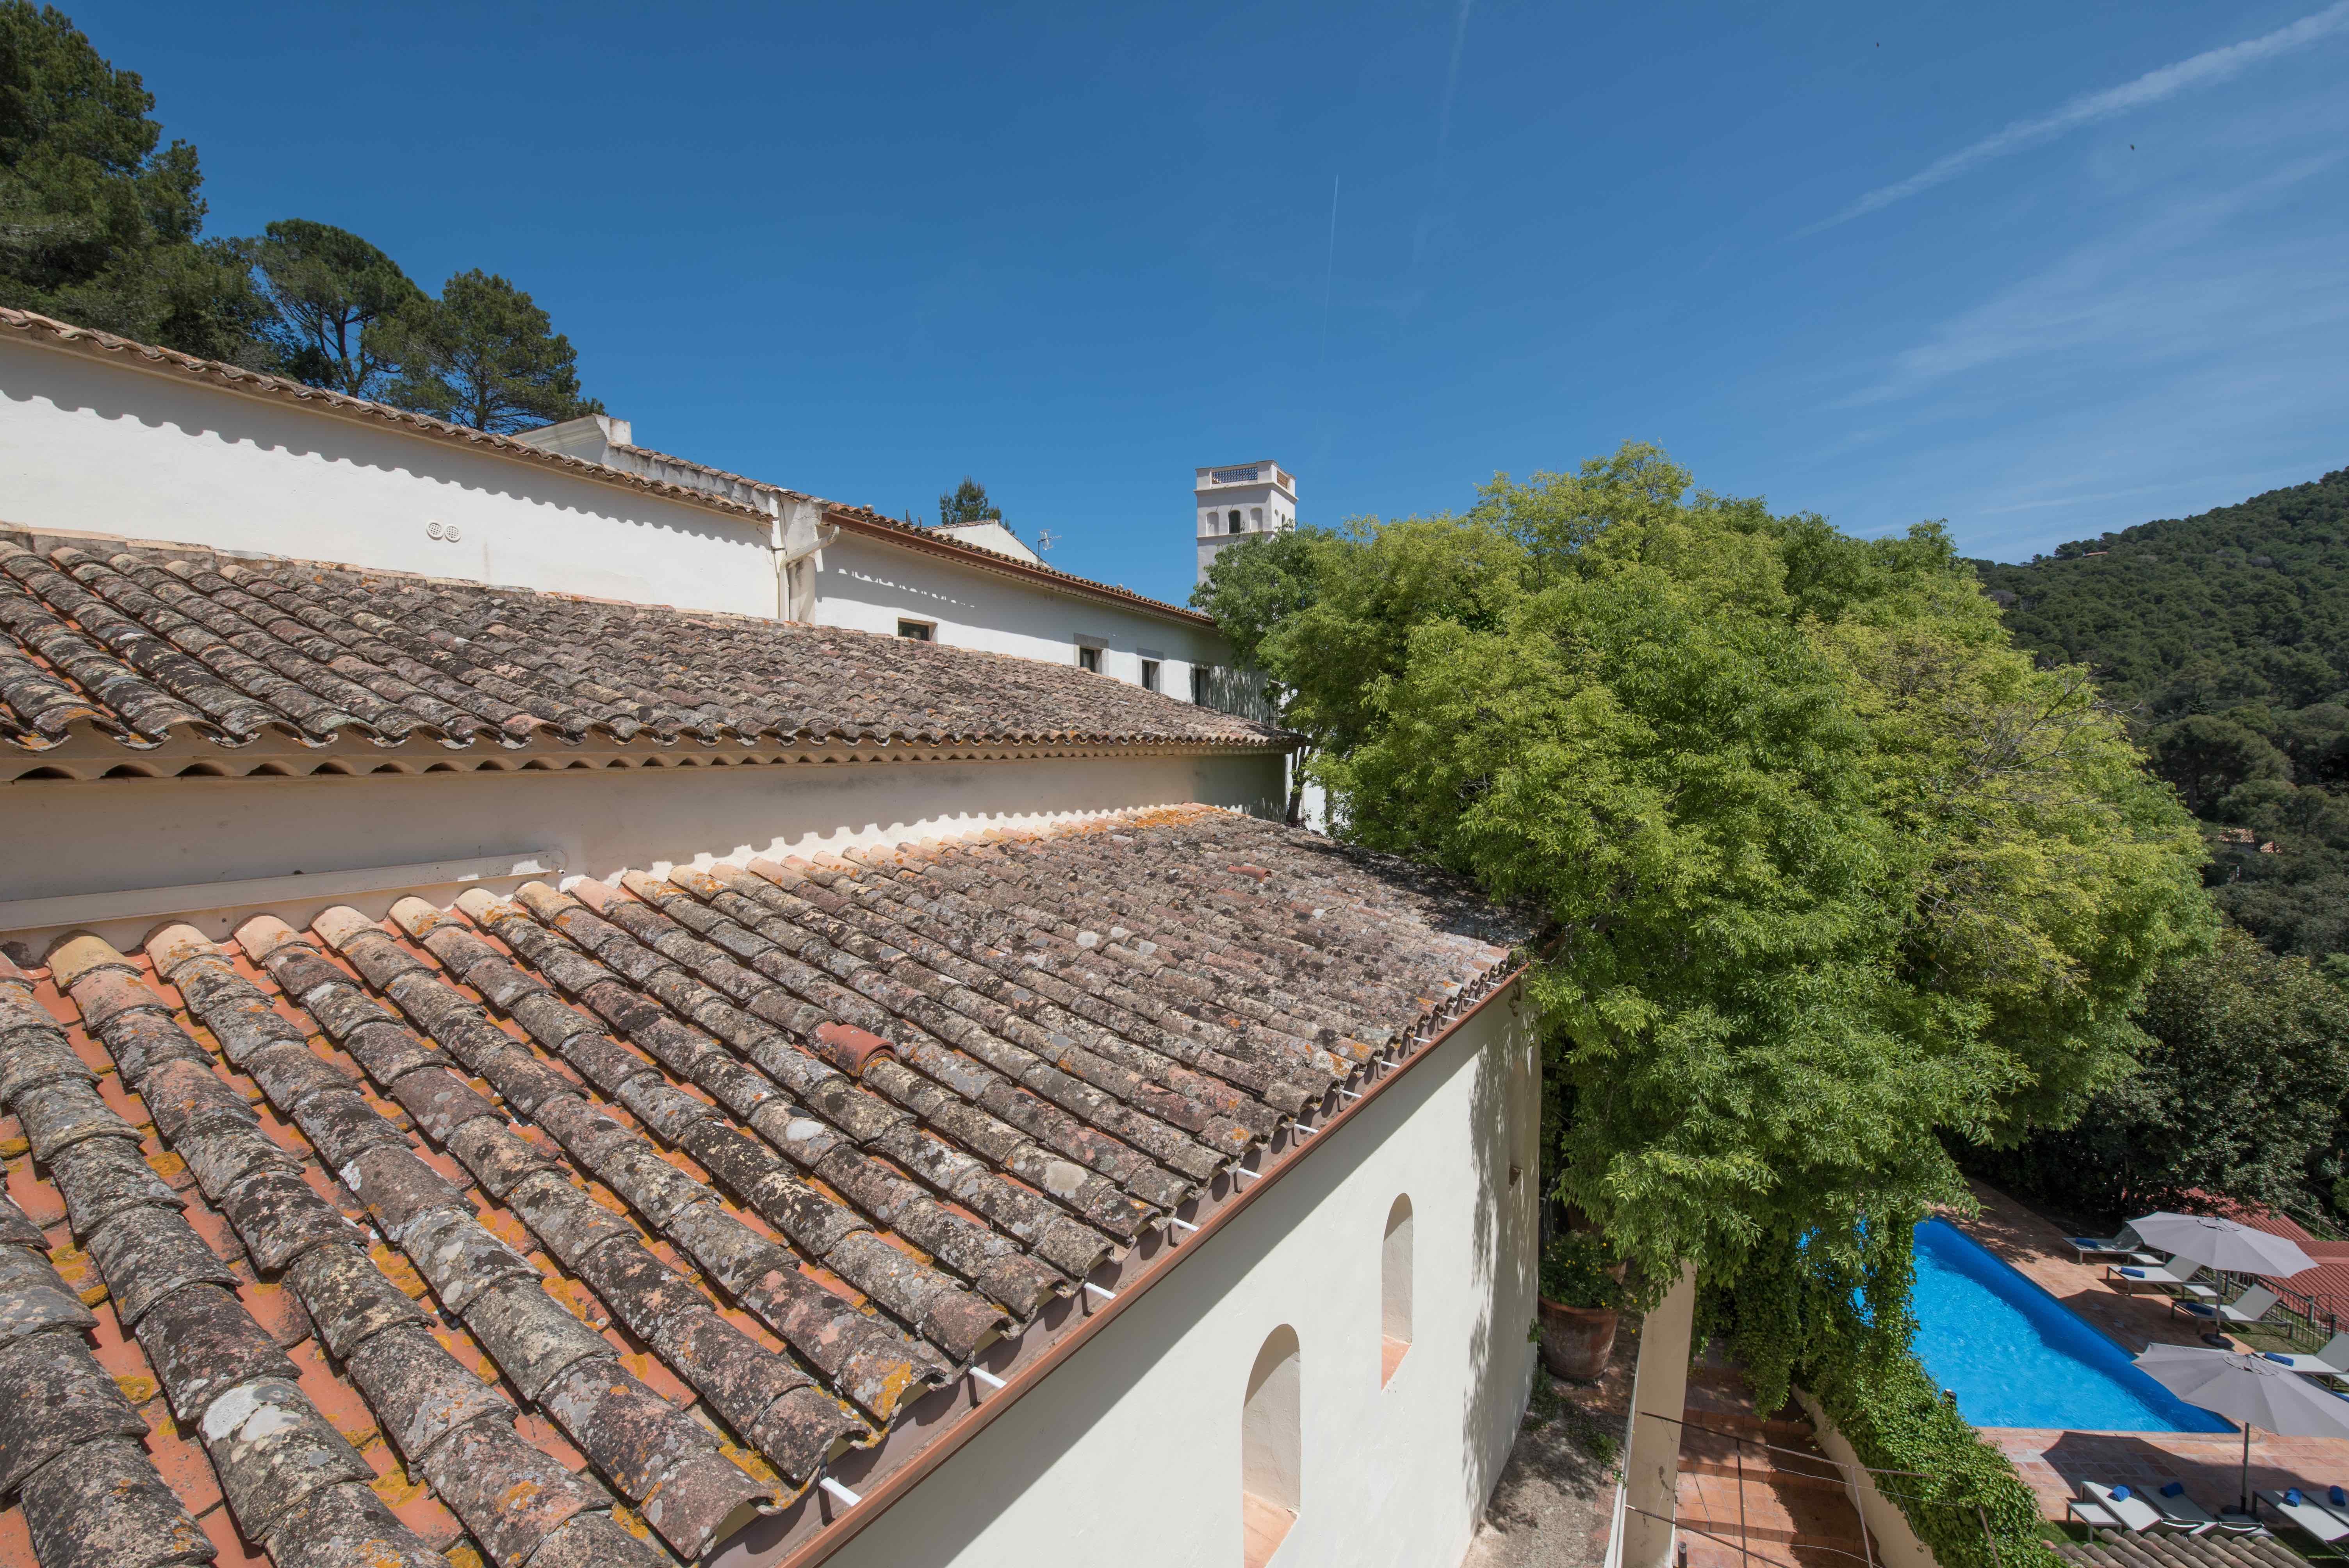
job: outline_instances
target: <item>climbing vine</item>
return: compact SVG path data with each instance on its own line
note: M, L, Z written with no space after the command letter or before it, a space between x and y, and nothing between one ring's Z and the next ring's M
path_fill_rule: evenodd
M2041 1537L2039 1505L2005 1455L1982 1439L1951 1401L1942 1398L1910 1347L1915 1324L1909 1309L1914 1216L1820 1229L1761 1245L1733 1287L1708 1293L1704 1313L1744 1363L1759 1409L1776 1409L1796 1385L1813 1395L1866 1466L1899 1473L1876 1477L1878 1488L1897 1504L1943 1568L2057 1568L2058 1560Z

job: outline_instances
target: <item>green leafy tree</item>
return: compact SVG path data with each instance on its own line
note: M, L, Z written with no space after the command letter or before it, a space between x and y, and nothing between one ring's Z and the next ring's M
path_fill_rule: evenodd
M566 336L554 332L548 314L503 277L475 269L450 278L438 300L419 299L399 313L386 337L383 354L402 367L400 377L385 393L388 401L474 428L504 433L604 411L601 402L580 397L575 353Z
M991 503L984 488L967 474L956 490L942 494L939 499L939 526L944 527L1001 520L1001 510Z
M1572 474L1495 479L1467 514L1352 524L1317 569L1314 598L1260 639L1264 666L1296 693L1288 713L1319 741L1337 830L1362 844L1435 861L1549 913L1560 936L1529 983L1551 1030L1550 1078L1568 1100L1555 1187L1651 1273L1693 1259L1711 1281L1733 1281L1751 1256L1796 1243L1857 1268L1869 1244L1963 1190L1940 1139L1996 1142L2076 1115L2085 1097L2127 1069L2139 1039L2128 1015L2152 970L2206 934L2197 833L2077 669L2042 670L2009 645L1996 611L1934 524L1892 540L1853 541L1814 516L1773 516L1760 501L1688 493L1688 476L1652 448L1631 447Z
M234 242L200 239L205 207L196 150L183 140L159 147L162 128L150 117L155 101L137 73L114 68L61 12L19 0L0 0L0 303L187 352L261 367L270 363L267 347L256 335L268 308L251 281L246 253Z
M1342 555L1342 542L1329 531L1308 527L1289 531L1252 535L1220 551L1209 564L1206 577L1192 593L1190 603L1214 616L1243 670L1261 672L1265 638L1318 601L1325 569ZM1304 789L1316 749L1307 744L1294 757L1285 819L1293 825L1300 820ZM1262 696L1275 721L1298 729L1290 718L1298 690L1281 680L1266 677Z
M2341 1102L2349 1075L2349 997L2304 959L2275 956L2241 931L2230 928L2212 950L2176 966L2150 986L2137 1019L2148 1039L2136 1073L2097 1092L2073 1128L2040 1132L2013 1150L1976 1156L1972 1162L1989 1179L2095 1215L2116 1219L2147 1210L2190 1205L2203 1193L2276 1206L2328 1195L2344 1172Z
M2069 1120L2129 1068L2144 1042L2131 1016L2151 975L2209 938L2199 834L2077 666L2042 667L2011 645L1993 603L1935 523L1891 539L1851 540L1819 518L1701 491L1657 449L1633 445L1570 473L1495 478L1466 513L1350 524L1311 563L1309 589L1257 639L1264 668L1295 693L1287 713L1319 744L1334 830L1360 844L1444 865L1548 916L1554 934L1526 979L1545 1031L1546 1181L1650 1281L1696 1266L1708 1326L1732 1335L1764 1409L1800 1374L1871 1460L1934 1478L1902 1505L1945 1563L2051 1565L2028 1488L1937 1400L1909 1349L1910 1227L1933 1203L1970 1201L1946 1145L1998 1145Z
M267 330L287 374L309 384L363 397L376 397L397 367L392 356L395 317L423 304L425 296L386 253L354 233L327 224L297 219L271 222L260 241L247 242L274 314Z
M2199 815L2210 816L2238 787L2256 780L2290 782L2294 770L2289 758L2258 732L2220 716L2194 714L2152 730L2146 743L2152 768L2176 788L2188 809Z

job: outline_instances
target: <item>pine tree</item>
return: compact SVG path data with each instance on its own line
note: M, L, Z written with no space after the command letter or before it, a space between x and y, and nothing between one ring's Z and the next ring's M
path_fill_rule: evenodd
M944 527L1001 520L1001 511L991 503L984 488L967 474L957 488L939 497L939 526Z
M265 292L275 312L265 333L277 348L286 373L306 383L358 397L377 397L396 367L392 358L397 315L423 302L424 294L388 255L361 237L335 226L293 218L270 223L261 240L248 242Z
M580 397L575 352L565 335L553 332L548 314L505 278L475 269L449 279L439 300L419 299L399 313L385 348L402 366L402 375L387 393L388 401L474 428L503 434L603 411L601 402Z
M235 242L200 239L205 206L195 148L181 140L160 149L161 128L150 115L155 101L137 73L114 68L63 13L19 0L0 0L0 302L157 345L254 366L267 366L274 356L257 334L269 308L251 281L248 253Z

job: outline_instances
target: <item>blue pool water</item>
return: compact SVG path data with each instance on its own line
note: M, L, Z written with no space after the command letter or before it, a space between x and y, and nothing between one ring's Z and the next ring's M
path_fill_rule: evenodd
M1937 1218L1916 1226L1913 1310L1919 1326L1914 1349L1939 1386L1954 1391L1961 1413L1975 1426L2095 1430L2223 1432L2235 1430L2231 1423L2181 1401L2131 1365L2128 1355L2038 1285L1950 1224Z

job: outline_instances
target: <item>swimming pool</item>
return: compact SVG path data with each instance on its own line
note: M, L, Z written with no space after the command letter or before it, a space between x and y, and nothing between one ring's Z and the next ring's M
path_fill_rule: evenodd
M2127 1431L2233 1431L2231 1423L2181 1401L2132 1366L2128 1355L2044 1290L1945 1221L1933 1219L1916 1226L1913 1312L1919 1325L1914 1349L1939 1386L1954 1391L1961 1413L1975 1426Z

